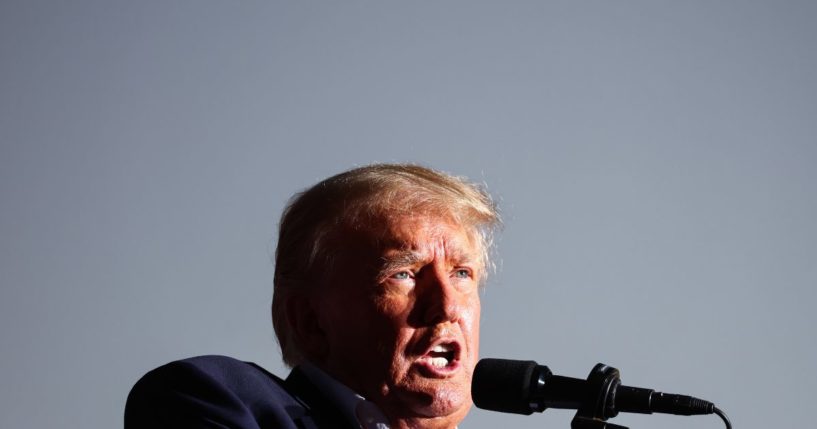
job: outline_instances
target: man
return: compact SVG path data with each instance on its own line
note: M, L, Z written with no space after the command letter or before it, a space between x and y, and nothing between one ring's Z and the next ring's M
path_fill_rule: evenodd
M274 427L455 428L471 407L470 386L472 373L478 357L480 304L479 287L486 274L491 233L500 221L492 201L483 190L461 179L420 166L379 164L350 170L330 178L295 196L283 213L277 247L272 311L273 323L285 363L295 368L285 382L254 365L216 356L194 358L169 364L146 375L131 391L125 413L126 427Z

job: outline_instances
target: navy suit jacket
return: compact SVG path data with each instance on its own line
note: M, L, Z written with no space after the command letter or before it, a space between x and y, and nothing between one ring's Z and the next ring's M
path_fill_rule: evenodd
M244 362L224 356L201 356L169 363L148 373L137 382L129 394L125 409L125 429L160 428L220 428L261 429L270 428L297 429L344 428L349 427L337 408L296 367L287 379L283 380L253 363Z

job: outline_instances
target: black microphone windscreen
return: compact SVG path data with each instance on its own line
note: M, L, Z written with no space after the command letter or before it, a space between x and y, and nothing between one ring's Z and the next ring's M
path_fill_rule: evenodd
M535 411L531 404L531 398L534 388L534 384L539 380L534 380L534 376L538 378L537 363L533 361L522 361L486 358L479 361L475 368L472 383L472 396L474 403L478 408L495 411L529 415Z

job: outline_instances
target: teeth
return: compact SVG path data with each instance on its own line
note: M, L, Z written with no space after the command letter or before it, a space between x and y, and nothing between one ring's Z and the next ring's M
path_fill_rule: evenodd
M452 348L448 345L443 345L442 344L435 346L432 350L432 352L445 353L451 351Z
M437 358L432 358L430 361L432 366L439 368L442 368L448 365L448 361L446 358L442 357L435 357Z

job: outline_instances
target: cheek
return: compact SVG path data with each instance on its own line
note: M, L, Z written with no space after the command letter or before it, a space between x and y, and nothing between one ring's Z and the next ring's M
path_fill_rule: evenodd
M411 318L412 301L410 297L404 296L393 296L378 300L378 319L371 327L378 343L378 353L382 362L388 364L393 377L398 377L405 372L413 347L416 331L410 322Z
M469 305L470 310L464 320L464 324L463 329L465 334L474 358L478 356L480 327L481 305L478 296L470 306Z
M478 329L480 319L481 311L481 304L478 295L476 295L468 299L465 304L465 309L462 314L461 318L466 321L469 325L473 326L473 329Z
M370 327L380 333L381 340L391 343L403 343L406 331L410 329L408 321L411 306L409 298L404 297L380 297L375 300L373 315Z
M368 331L375 322L375 311L372 304L359 294L338 292L332 293L327 293L322 300L318 316L321 327L325 333L327 342L336 349L342 349L359 347L358 343L366 340L364 333Z
M371 298L374 311L384 322L396 325L402 325L406 324L410 313L414 305L414 298L408 294L404 293L393 293L385 292Z

